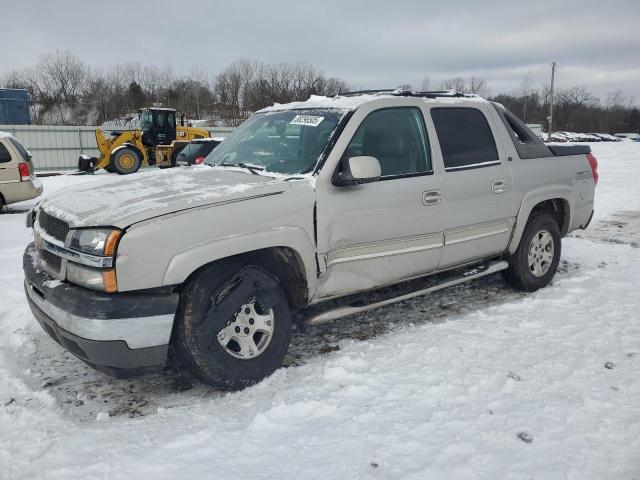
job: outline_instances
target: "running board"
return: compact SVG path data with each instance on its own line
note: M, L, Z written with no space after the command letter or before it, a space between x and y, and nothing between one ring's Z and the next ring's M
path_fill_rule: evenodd
M508 267L508 263L504 260L470 268L460 273L459 271L454 275L448 274L442 282L424 289L365 305L357 305L349 304L342 306L316 314L308 318L304 322L305 325L312 326L332 321L348 316L368 311L427 294L449 287L463 283L504 270Z

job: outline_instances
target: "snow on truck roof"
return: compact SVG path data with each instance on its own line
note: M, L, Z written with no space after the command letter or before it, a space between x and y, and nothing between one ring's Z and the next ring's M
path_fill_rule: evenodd
M385 91L358 92L351 94L346 94L329 97L325 96L311 95L308 100L279 104L278 103L260 110L255 113L259 113L297 109L305 109L326 108L342 110L354 110L365 103L383 98L422 98L425 102L454 103L465 103L471 101L475 101L486 102L487 100L475 94L462 94L454 91L440 92L410 92L398 90L383 90Z

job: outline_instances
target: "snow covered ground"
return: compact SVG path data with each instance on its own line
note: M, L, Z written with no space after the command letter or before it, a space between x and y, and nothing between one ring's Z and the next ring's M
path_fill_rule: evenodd
M234 394L211 391L172 372L136 380L114 380L90 369L58 346L40 328L29 312L22 289L21 253L31 237L24 227L24 204L11 207L12 213L0 217L0 478L84 479L89 478L263 478L550 479L640 479L640 224L640 143L622 142L591 145L601 165L594 224L563 242L563 262L552 285L529 296L506 288L499 275L295 334L286 365L263 383ZM87 181L110 182L116 175L98 175L94 178L71 176L43 178L46 192Z

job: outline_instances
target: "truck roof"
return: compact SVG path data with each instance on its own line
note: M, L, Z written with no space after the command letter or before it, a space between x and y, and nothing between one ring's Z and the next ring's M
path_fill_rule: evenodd
M384 98L420 98L426 102L451 103L487 102L487 100L479 96L472 94L462 94L454 91L436 92L412 92L401 90L373 90L360 92L347 93L330 97L325 96L311 95L308 100L281 104L277 103L269 107L259 110L258 113L297 109L305 109L326 108L344 110L354 110L366 103Z

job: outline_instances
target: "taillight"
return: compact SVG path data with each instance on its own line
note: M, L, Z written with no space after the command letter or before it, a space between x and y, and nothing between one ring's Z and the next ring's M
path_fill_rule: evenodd
M26 163L19 163L18 168L21 179L21 181L29 181L31 177L30 174L28 166Z
M594 183L597 184L599 179L598 170L598 163L596 158L593 154L589 153L588 152L587 157L588 161L590 165L592 172Z
M195 165L199 165L203 163L205 158L204 156L200 156L195 158L194 163Z

